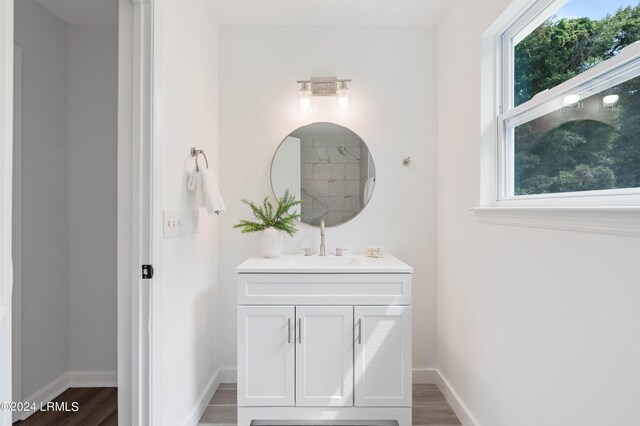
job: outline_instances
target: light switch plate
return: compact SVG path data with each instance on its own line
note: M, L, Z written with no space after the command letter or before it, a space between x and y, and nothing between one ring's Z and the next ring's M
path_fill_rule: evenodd
M181 216L180 211L164 211L163 214L163 238L172 238L179 237L182 233L182 227Z

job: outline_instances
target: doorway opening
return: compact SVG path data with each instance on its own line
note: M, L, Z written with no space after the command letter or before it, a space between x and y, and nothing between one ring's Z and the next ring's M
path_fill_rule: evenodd
M85 424L117 424L117 181L118 67L118 0L92 0L79 3L65 0L21 0L14 3L15 68L14 73L14 197L13 388L13 401L29 402L25 410L14 413L13 421L22 424L42 424L44 414L48 424L62 423L71 418ZM38 412L41 406L52 401L68 403L63 411ZM81 416L93 416L90 423ZM98 402L102 410L94 410Z

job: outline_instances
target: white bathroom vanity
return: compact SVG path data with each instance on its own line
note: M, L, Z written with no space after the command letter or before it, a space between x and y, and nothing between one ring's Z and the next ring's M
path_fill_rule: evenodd
M256 257L250 258L237 267L238 339L238 426L249 426L251 422L267 424L295 424L346 421L350 424L372 425L397 423L401 426L411 426L412 379L411 338L411 280L413 269L394 257L373 259L362 256L323 257L294 255L271 259Z

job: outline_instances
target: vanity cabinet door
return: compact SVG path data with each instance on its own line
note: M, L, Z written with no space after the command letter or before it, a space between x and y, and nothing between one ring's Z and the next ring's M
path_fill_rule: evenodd
M296 406L353 406L353 306L297 306L296 314Z
M294 353L295 349L294 330L295 308L291 306L238 306L238 406L294 406Z
M370 407L411 406L412 399L411 376L411 310L410 306L356 306L354 310L355 338L354 375L355 389L355 406Z

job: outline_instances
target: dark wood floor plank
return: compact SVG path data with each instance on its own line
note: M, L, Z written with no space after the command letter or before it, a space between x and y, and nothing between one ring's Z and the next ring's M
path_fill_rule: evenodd
M61 411L50 411L46 409L43 411L39 411L31 415L28 419L23 422L17 422L21 426L31 426L54 425L60 424L67 417L68 413ZM85 390L78 388L68 389L53 400L52 402L75 401L84 398L86 394Z
M98 392L82 406L76 415L69 418L64 424L64 426L98 425L114 411L117 409L115 404L112 404L115 400L117 404L117 394L115 388L99 388Z
M117 409L98 426L118 426L118 420Z
M70 388L52 401L60 403L65 402L71 411L73 402L78 402L78 412L68 411L40 411L34 414L24 421L17 422L13 425L21 426L117 426L117 388Z

